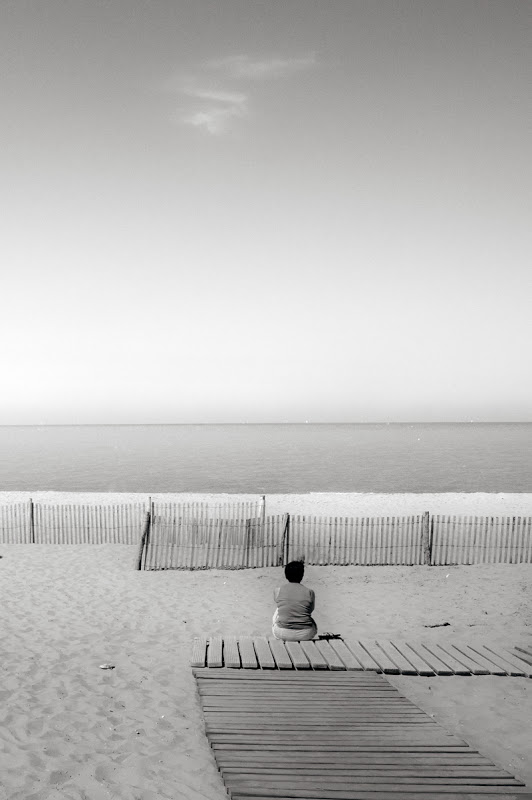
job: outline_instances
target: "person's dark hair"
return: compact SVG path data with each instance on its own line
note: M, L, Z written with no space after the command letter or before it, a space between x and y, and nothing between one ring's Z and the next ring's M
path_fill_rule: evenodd
M300 560L301 561L294 561L290 562L285 566L284 570L286 578L289 582L300 583L303 578L304 572L304 562Z

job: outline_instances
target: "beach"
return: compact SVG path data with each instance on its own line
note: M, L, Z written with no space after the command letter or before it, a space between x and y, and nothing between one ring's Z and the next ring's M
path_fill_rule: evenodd
M134 570L136 547L124 545L0 545L2 660L0 748L2 752L0 800L148 800L181 798L223 800L227 796L205 737L189 659L194 635L269 635L273 607L272 590L284 580L281 569L143 572ZM415 640L485 642L497 646L532 645L532 564L482 564L473 566L433 567L307 567L305 582L317 592L316 620L320 630L341 633L346 640L403 638ZM532 679L509 677L421 677L389 676L389 681L448 730L461 736L486 756L532 786ZM267 513L362 515L433 513L484 515L532 515L532 495L329 495L267 496ZM71 495L55 493L33 493L34 500L113 502L139 499L139 495ZM30 493L2 493L1 502L26 499ZM215 501L215 496L193 496L179 498Z
M188 493L79 492L53 491L0 491L0 503L27 501L31 498L34 502L96 504L145 502L147 507L150 499L155 500L186 503L201 502L211 505L241 502L259 502L265 496L266 514L273 515L286 513L322 516L394 516L422 514L427 511L433 514L483 516L532 516L532 493L458 493L361 493L313 492L298 494L280 494Z

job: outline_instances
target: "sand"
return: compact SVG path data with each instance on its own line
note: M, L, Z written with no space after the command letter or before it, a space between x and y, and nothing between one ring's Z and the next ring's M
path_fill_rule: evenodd
M419 514L429 511L434 514L493 516L532 516L532 493L372 493L323 493L314 492L305 494L270 494L266 496L266 512L273 515L286 513L331 516L399 516ZM0 492L0 503L27 500L31 497L35 501L65 503L118 503L143 501L147 503L150 496L154 500L160 499L169 502L192 502L200 500L211 504L244 501L260 501L262 495L242 494L230 494L150 493L84 493L45 491L21 492Z
M1 800L154 800L158 798L223 800L227 797L205 737L189 661L191 639L198 634L268 634L273 605L271 592L283 579L279 568L234 571L138 572L133 569L136 548L124 545L0 545L0 564L2 649L0 695ZM343 633L346 639L401 637L532 645L532 564L446 567L307 567L305 581L317 594L316 618L320 629ZM393 676L391 682L450 731L458 733L487 756L532 785L532 680L506 677L429 678ZM497 494L483 507L478 495L464 495L463 505L476 499L476 511L460 511L456 498L453 513L505 513L525 514L532 495L512 495L520 501L506 506ZM338 512L353 503L367 509L378 496L338 496ZM334 506L334 495L320 496L324 503L316 505L316 495L304 495L299 501L307 514L310 500L325 514ZM394 496L393 513L414 513L419 496L404 496L401 512L397 507L399 496ZM285 510L293 510L297 498L284 497ZM427 509L438 511L433 494ZM111 671L99 668L106 662L115 666ZM424 626L445 623L450 626L433 628ZM449 498L439 495L440 508Z

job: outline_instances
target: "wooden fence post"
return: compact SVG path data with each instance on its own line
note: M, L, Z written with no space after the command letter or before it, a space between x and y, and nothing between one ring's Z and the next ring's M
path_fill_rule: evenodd
M281 566L287 563L286 558L288 554L288 541L290 520L290 516L287 512L283 516L284 526L283 530L280 551L281 549L280 555L278 555L278 565Z
M430 520L430 512L426 511L423 515L422 530L423 563L426 565L431 565L431 561Z
M263 531L264 531L266 516L266 497L264 494L262 497L262 504L261 525Z
M247 518L246 521L245 535L244 552L244 559L245 563L240 566L249 567L250 565L250 558L251 536L251 519Z
M142 570L142 562L143 554L148 542L150 529L151 519L151 514L148 510L145 515L145 520L144 524L137 557L136 566L136 570Z
M34 507L32 497L29 500L29 522L30 542L35 544L35 535L34 512Z
M285 564L289 564L290 542L290 514L288 513L287 515L285 527Z

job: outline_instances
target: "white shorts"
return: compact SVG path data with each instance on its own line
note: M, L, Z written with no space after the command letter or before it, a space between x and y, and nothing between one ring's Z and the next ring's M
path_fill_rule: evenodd
M317 635L317 627L315 622L311 628L295 629L287 629L279 627L277 623L278 619L278 611L276 610L273 616L272 623L272 633L275 638L286 641L306 641L311 640Z

